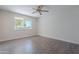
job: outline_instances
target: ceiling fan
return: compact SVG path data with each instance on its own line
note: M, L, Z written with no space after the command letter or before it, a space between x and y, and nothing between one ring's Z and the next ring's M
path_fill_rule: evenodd
M33 8L34 12L31 13L33 14L38 12L41 16L42 14L42 12L48 12L48 10L43 9L44 5L41 5L37 6L37 8Z

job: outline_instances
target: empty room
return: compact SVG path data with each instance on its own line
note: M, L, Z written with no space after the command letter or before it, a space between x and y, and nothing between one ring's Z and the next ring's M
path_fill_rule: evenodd
M0 54L79 54L79 5L0 5Z

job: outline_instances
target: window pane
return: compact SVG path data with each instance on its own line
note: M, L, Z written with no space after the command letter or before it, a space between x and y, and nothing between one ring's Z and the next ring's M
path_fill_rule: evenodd
M24 20L16 19L16 27L17 29L22 28L24 28Z
M16 23L16 27L14 27L18 30L19 29L23 29L28 28L29 29L30 28L31 30L32 26L32 20L27 20L26 18L26 20L23 18L19 17L15 17Z
M32 28L32 20L25 20L25 22L24 26L27 28Z

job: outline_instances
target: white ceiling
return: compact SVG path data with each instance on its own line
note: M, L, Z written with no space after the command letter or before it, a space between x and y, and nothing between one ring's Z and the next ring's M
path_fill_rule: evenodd
M32 14L32 12L35 10L31 9L37 7L37 5L0 5L0 9L10 11L22 14L35 17L39 17L41 16L37 13ZM45 5L45 7L46 7L46 6Z

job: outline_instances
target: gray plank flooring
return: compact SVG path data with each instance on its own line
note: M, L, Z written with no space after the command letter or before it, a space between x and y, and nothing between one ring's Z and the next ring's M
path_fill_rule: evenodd
M33 36L31 37L22 38L18 39L5 41L4 42L0 42L0 54L78 54L79 52L79 45L77 44L75 44L71 43L58 40L54 39L52 39L40 36Z

